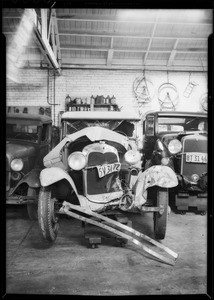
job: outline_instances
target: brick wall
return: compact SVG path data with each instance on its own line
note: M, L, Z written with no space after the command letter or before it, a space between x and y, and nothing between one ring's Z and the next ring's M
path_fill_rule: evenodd
M7 106L46 106L55 101L55 110L52 105L52 117L57 126L59 111L64 111L65 98L68 93L71 98L79 97L84 98L90 98L92 95L115 96L118 106L123 110L139 110L137 102L133 92L133 81L143 73L139 71L105 70L82 70L78 69L66 70L62 70L61 76L55 76L55 94L54 91L54 75L49 71L49 91L47 94L47 89L48 83L47 79L48 71L45 69L22 69L19 75L19 83L15 83L7 79L7 87L6 94L7 98L6 103ZM151 102L142 105L140 111L144 113L149 110L160 109L160 105L158 99L158 89L162 83L169 82L176 86L179 96L179 102L175 110L201 111L199 102L201 95L207 92L207 74L198 72L188 73L190 72L175 72L153 71L146 71L145 77L152 82L152 89L154 96ZM189 98L183 96L184 91L190 80L198 84L194 88Z

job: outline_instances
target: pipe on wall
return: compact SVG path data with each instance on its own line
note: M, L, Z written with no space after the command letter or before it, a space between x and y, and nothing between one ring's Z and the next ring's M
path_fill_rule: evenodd
M55 80L56 82L56 76L54 72L53 87L53 102L52 104L49 100L49 92L50 80L49 67L47 70L47 101L48 105L49 105L53 106L53 110L52 114L53 118L53 125L55 125L55 106L59 104L56 104L55 102L55 92L56 84Z

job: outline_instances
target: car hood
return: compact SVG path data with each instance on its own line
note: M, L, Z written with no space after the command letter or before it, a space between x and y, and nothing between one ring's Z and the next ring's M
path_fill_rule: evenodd
M31 155L35 154L36 148L37 147L32 145L21 143L9 141L7 141L6 146L6 155L10 163L14 158L20 158L33 156Z
M111 130L105 128L93 126L94 127L91 127L85 128L79 131L72 134L68 135L51 151L44 157L43 162L46 167L50 167L57 164L61 167L64 168L64 166L61 162L60 152L63 146L68 142L73 142L79 138L85 136L91 141L93 142L102 140L114 142L121 145L127 150L129 145L129 139L125 136Z

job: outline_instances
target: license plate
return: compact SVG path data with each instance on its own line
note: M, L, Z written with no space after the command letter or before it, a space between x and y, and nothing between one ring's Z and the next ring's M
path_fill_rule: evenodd
M120 170L121 164L119 163L114 163L112 164L108 164L100 166L97 166L98 174L100 178L104 177L106 175L114 172L118 172Z
M207 163L207 155L206 153L202 153L190 152L191 153L186 153L186 162L193 163Z

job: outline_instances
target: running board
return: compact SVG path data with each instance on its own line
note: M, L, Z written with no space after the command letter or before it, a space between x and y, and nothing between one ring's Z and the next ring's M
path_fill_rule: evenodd
M72 203L64 201L62 206L59 211L60 213L64 213L75 218L80 220L102 228L107 230L130 241L141 248L146 252L164 262L171 265L174 265L177 258L178 258L178 254L168 248L155 240L141 233L136 230L102 215L88 210L79 206L70 204ZM156 252L146 246L140 241L134 237L130 236L131 234L135 236L145 240L163 250L167 253L173 257L173 258L164 257L163 255ZM78 214L78 212L82 213L90 216L96 218L96 220ZM103 219L107 224L100 223ZM69 210L71 209L77 211L77 213ZM119 231L125 229L126 233Z

